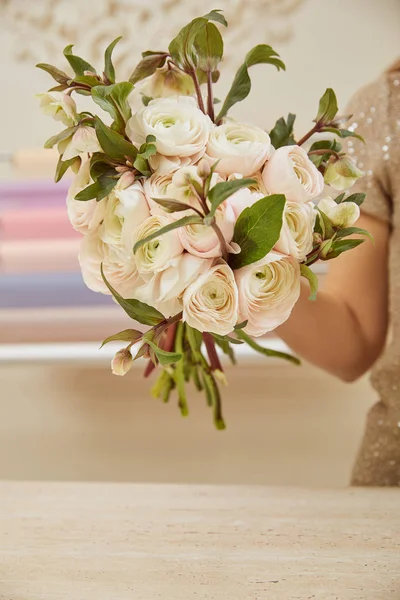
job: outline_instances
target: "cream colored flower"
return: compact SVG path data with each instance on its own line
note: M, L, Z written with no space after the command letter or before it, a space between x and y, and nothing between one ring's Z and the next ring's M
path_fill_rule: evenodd
M188 286L183 295L183 320L199 331L205 331L222 335L229 334L233 329L238 319L238 293L233 272L226 263L222 262L216 264L200 276Z
M67 200L67 209L69 218L72 225L79 232L85 234L96 231L100 225L104 218L106 206L106 199L98 202L94 199L86 201L81 201L75 200L75 196L82 190L93 183L90 176L90 161L87 160L82 163L78 173L75 177L68 191Z
M155 70L156 71L151 77L147 78L141 88L141 93L151 98L156 98L176 96L189 96L195 93L193 80L190 76L175 68L167 66Z
M135 255L136 262L138 270L142 275L152 275L159 271L163 271L170 266L176 264L176 259L183 253L183 248L176 229L169 232L146 243L139 247ZM174 221L167 216L155 215L146 219L136 230L134 236L134 243L144 239Z
M235 277L239 294L239 321L248 321L245 331L250 335L257 337L273 330L287 320L294 305L298 300L300 292L300 268L298 262L294 258L285 256L276 252L270 252L267 256L257 262L244 267L235 271Z
M101 152L102 150L99 144L94 128L87 126L80 126L74 134L69 138L59 143L58 148L63 160L66 161L78 156L88 153Z
M61 121L65 126L70 127L76 125L78 121L76 103L69 95L61 92L54 91L43 94L38 94L38 98L40 99L40 107L44 114L52 117L57 121Z
M360 209L358 205L353 202L344 202L337 204L331 197L327 197L318 202L318 207L331 221L335 227L344 228L352 226L358 219L360 215Z
M216 167L217 172L226 177L232 173L240 173L244 176L248 176L260 170L266 161L272 155L273 149L269 136L264 130L254 125L231 122L227 122L211 130L206 150L205 157L211 165L219 161Z
M153 200L153 198L164 199L174 199L169 190L172 180L172 176L170 173L165 175L159 175L155 173L144 181L143 188L152 215L165 215L169 211L164 210L163 207Z
M125 348L117 352L111 362L112 373L119 376L123 376L131 369L133 362L133 358L130 350Z
M364 172L359 169L354 161L349 156L344 156L337 161L329 164L325 172L324 179L326 184L338 191L344 191L352 187L358 179L364 176Z
M320 196L324 188L324 180L322 175L309 158L306 151L303 148L296 145L282 147L276 150L263 169L263 180L266 187L270 194L284 194L287 200L295 202L307 202Z
M284 254L289 255L300 261L304 260L308 253L311 252L313 245L313 234L316 216L316 211L313 203L300 203L287 201L285 207L283 215L283 222L280 237L274 249Z

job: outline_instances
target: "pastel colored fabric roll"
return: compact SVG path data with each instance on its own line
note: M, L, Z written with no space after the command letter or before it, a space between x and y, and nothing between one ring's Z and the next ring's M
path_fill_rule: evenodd
M74 238L80 237L80 234L75 231L68 220L67 211L65 206L50 206L39 208L16 209L10 208L2 211L0 210L0 234L2 240L32 240Z
M0 243L0 278L2 273L24 273L47 272L63 272L67 271L80 272L80 268L78 260L78 255L81 241L80 237L66 239L5 241Z

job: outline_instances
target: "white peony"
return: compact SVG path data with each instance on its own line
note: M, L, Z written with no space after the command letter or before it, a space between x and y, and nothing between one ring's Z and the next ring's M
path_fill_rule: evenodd
M43 113L52 117L57 121L61 121L66 127L72 127L78 123L76 102L69 95L61 92L54 91L43 94L38 94L38 98L40 99L40 107Z
M170 266L177 263L176 259L183 253L183 247L176 229L171 231L140 246L136 252L135 257L138 270L141 274L149 276L164 270ZM155 215L148 218L135 230L134 239L134 243L144 239L174 221L167 216Z
M262 173L264 183L270 194L284 194L287 200L295 202L307 202L320 196L324 188L324 180L322 175L309 158L306 151L303 148L296 145L286 146L277 149L265 166Z
M167 157L186 157L198 159L204 151L208 140L210 130L213 126L212 120L198 108L196 100L190 97L179 96L168 98L160 98L153 100L145 107L131 117L127 124L127 134L134 143L143 143L148 135L154 135L156 139L157 153Z
M192 327L202 332L205 331L222 335L230 334L237 322L238 314L238 292L233 272L225 262L219 262L197 278L188 286L183 295L183 320Z
M67 197L67 206L68 216L73 227L78 231L84 234L96 231L100 225L104 218L106 207L106 198L99 202L94 199L86 201L81 201L75 200L75 196L82 190L93 183L90 176L90 161L86 160L82 164L78 172L70 186Z
M283 222L279 240L275 246L275 249L283 254L289 255L300 261L304 260L308 253L311 252L313 245L313 234L316 216L316 211L313 203L299 203L290 201L286 203L283 216Z
M284 256L276 252L270 252L267 256L257 262L244 267L235 271L235 276L239 294L239 321L248 321L245 331L251 336L260 336L274 329L287 320L294 305L298 300L300 292L300 270L299 263L294 258Z
M58 148L63 160L66 161L86 153L103 152L99 144L94 128L87 126L80 126L74 134L69 138L59 143Z
M318 207L331 221L335 227L344 228L352 226L358 219L360 215L360 208L355 202L344 202L337 204L331 197L327 197L318 202Z

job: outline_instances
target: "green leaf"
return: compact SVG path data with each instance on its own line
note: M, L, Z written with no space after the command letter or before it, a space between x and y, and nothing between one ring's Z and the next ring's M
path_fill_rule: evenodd
M52 147L60 142L65 140L72 136L78 129L78 126L72 126L74 127L69 127L57 134L51 137L45 142L44 147L44 148L48 149Z
M135 160L134 162L134 166L140 173L146 177L150 177L151 175L151 171L147 160L142 157L144 156L138 155Z
M131 82L121 82L106 86L97 86L92 88L91 92L93 100L104 110L109 113L114 120L119 130L124 134L126 123L132 114L130 105L128 101L128 97L134 88Z
M329 260L337 257L344 252L355 248L361 244L366 240L363 239L351 239L347 240L343 240L335 241L332 243L330 251L326 254L325 260Z
M169 52L173 60L179 67L188 70L196 69L198 62L198 57L197 50L195 46L195 40L202 29L206 26L209 21L216 21L226 26L227 22L219 10L214 10L202 17L196 18L182 29L169 45Z
M152 198L152 200L161 206L166 212L171 213L184 211L189 210L193 211L193 207L190 205L173 199L157 198Z
M108 196L117 183L119 179L115 176L113 177L102 175L92 184L85 188L75 196L75 200L82 201L86 201L94 198L99 201Z
M44 63L40 63L36 65L36 67L45 71L51 75L55 81L61 84L66 85L70 82L71 78L69 75L52 65Z
M230 255L230 265L233 269L237 269L253 263L265 257L275 245L279 238L282 225L283 213L286 200L284 195L277 194L265 197L255 202L252 206L245 209L240 215L235 225L233 241L239 245L241 249L241 253L234 255Z
M218 334L212 333L214 334L211 334L215 339L219 339L220 341L227 342L237 345L241 345L244 343L239 340L236 339L229 335L222 336Z
M310 288L310 294L309 299L313 301L317 300L318 282L318 278L314 272L305 264L300 264L300 271L302 276L306 278L309 282Z
M57 183L60 181L70 166L75 162L77 157L74 157L68 160L64 161L62 160L62 156L60 156L57 164L56 169L54 181Z
M108 343L114 341L120 341L135 342L143 337L143 333L137 330L131 329L127 329L120 332L110 336L105 339L102 343L100 347L101 348Z
M213 23L209 22L200 30L193 42L197 52L197 62L198 68L206 72L211 72L217 69L218 65L222 59L224 46L222 37L220 32L216 26Z
M338 204L339 204L344 200L345 196L345 192L342 193L333 200Z
M170 375L167 370L163 369L160 374L155 384L151 389L151 395L155 398L159 398L165 403L169 402L170 393L175 387L175 383Z
M271 357L281 358L290 362L296 365L300 365L301 363L299 359L293 356L286 353L277 351L270 349L264 347L255 342L253 338L252 338L242 330L237 330L236 334L238 338L243 340L246 343L254 350L264 355Z
M211 203L211 209L207 217L210 218L214 217L218 207L221 203L240 189L251 186L256 183L256 180L249 178L244 178L231 181L218 183L212 188L208 192L208 198Z
M365 193L354 193L349 196L342 201L345 202L352 202L360 206L362 205L365 199L366 195Z
M334 231L332 222L326 214L317 207L316 206L317 210L320 217L319 222L322 232L321 232L324 239L328 239L332 237L334 235Z
M316 118L316 122L320 124L327 124L332 122L338 111L338 106L336 97L335 93L332 88L328 88L320 99L318 113Z
M153 98L149 96L142 94L141 98L144 106L148 106L149 102L153 100Z
M148 339L146 339L147 344L153 349L158 360L161 365L165 366L179 362L183 358L183 354L175 352L169 352L162 349L158 347L155 343Z
M115 169L107 161L106 154L99 152L93 154L90 160L90 173L91 177L95 182L101 175L107 175L109 176L116 175Z
M83 76L85 71L96 72L96 69L89 63L83 59L73 54L72 51L73 45L69 45L64 49L63 53L77 76Z
M371 233L364 229L356 227L348 227L340 230L336 233L336 239L341 239L347 237L351 235L362 235L369 238L374 244L374 239Z
M269 45L261 44L254 47L246 56L244 63L237 72L231 87L221 109L216 119L217 123L224 117L233 105L243 100L249 95L251 88L251 81L248 72L248 68L256 64L273 64L278 70L282 69L285 70L285 66L275 51Z
M81 76L76 76L73 80L74 83L83 84L92 87L101 85L99 80L97 77L90 75L85 75Z
M122 38L122 36L115 38L115 40L106 48L105 52L104 61L105 61L104 72L106 76L111 83L115 83L115 69L112 60L112 53L116 45Z
M247 325L248 324L248 320L246 320L242 322L236 325L235 324L234 330L244 329Z
M134 246L133 251L135 254L139 248L145 244L153 240L158 238L167 233L178 228L190 225L197 224L203 224L203 220L200 216L194 215L184 217L165 226L161 228L147 237L137 241Z
M283 117L278 120L273 128L270 133L271 142L275 149L277 149L283 146L291 145L295 145L295 140L293 134L293 129L296 115L289 113L286 121Z
M140 81L154 74L158 68L162 68L164 65L168 56L168 54L164 52L160 52L158 53L143 53L143 58L136 67L129 79L130 83L134 85Z
M341 138L353 137L358 139L364 143L365 145L365 141L364 139L361 135L357 134L354 132L349 130L337 128L335 127L325 127L319 131L324 132L328 132L333 133Z
M110 284L105 277L103 269L103 264L101 264L101 275L105 284L119 305L123 308L130 318L145 325L154 326L164 320L164 316L156 309L136 299L124 299Z
M103 123L100 118L96 116L95 119L95 129L98 140L101 147L107 156L112 159L125 163L127 157L132 160L136 159L137 149L121 135L117 132L112 130Z

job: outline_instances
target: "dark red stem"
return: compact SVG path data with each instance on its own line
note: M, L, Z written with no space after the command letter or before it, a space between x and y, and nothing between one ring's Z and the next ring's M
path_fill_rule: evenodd
M207 351L208 356L210 361L211 371L220 370L218 371L224 372L218 355L216 349L214 339L210 333L204 332L203 334L203 338Z

